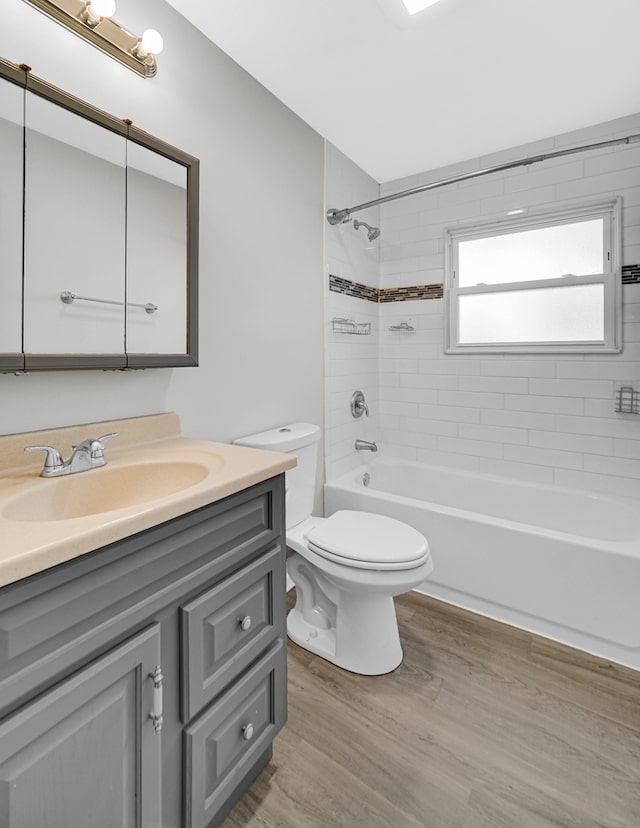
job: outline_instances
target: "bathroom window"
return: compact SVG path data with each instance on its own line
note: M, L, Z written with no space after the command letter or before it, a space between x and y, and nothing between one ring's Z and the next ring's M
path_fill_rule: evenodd
M448 353L490 352L505 353L530 352L617 352L621 350L620 203L618 199L612 202L587 205L532 215L523 212L489 224L450 228L447 232L446 295L447 308L446 349Z

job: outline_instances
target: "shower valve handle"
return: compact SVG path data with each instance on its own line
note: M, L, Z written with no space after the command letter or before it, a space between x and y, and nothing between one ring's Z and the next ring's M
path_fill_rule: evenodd
M362 415L369 416L369 410L363 392L358 390L353 393L350 407L352 416L359 419Z

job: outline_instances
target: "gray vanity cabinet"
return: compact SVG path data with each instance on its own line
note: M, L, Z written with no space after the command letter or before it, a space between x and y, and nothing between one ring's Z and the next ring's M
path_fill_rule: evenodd
M280 475L210 505L0 589L0 827L9 828L212 828L218 824L271 757L271 742L286 720L285 551L284 539L284 475ZM161 692L154 684L152 675L159 664L163 675ZM162 695L162 724L153 721Z

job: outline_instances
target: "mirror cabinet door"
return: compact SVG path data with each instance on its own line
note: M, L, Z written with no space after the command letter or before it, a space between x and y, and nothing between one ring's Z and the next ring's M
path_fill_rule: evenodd
M24 345L27 369L30 355L121 355L112 366L125 365L125 304L126 138L37 95L26 92L25 175ZM87 298L66 303L60 300L64 291Z
M187 167L133 141L127 141L127 279L126 345L128 354L185 354L187 350L187 312L188 296L187 263Z
M22 364L22 262L23 134L24 89L0 77L0 298L0 367L19 368Z

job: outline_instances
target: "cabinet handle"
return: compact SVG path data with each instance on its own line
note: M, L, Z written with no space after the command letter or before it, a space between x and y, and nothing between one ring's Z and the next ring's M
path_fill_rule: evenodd
M252 621L251 617L248 615L239 619L239 625L243 631L247 631L251 628Z
M242 727L242 736L243 740L248 741L253 737L254 732L254 728L252 723L248 723Z
M149 673L149 677L153 680L153 710L149 715L150 720L151 718L156 733L160 734L163 723L163 681L164 677L162 673L160 665L157 665L153 673Z

